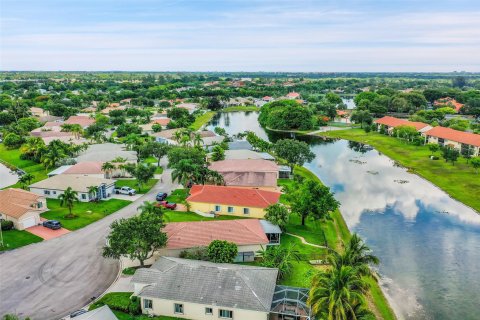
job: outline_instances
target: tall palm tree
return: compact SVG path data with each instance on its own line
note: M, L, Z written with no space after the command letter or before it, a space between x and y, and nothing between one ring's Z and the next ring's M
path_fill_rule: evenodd
M346 265L350 266L354 268L362 275L374 276L373 270L368 266L375 263L375 265L379 264L379 258L372 254L370 249L357 234L353 234L349 242L346 246L344 253L340 255L338 254L333 254L331 259L333 264L340 265Z
M150 213L159 215L163 215L163 212L162 207L158 206L155 205L155 202L144 201L142 205L141 205L136 209L139 210L142 214L145 213Z
M111 174L115 168L115 166L111 163L107 161L108 162L103 163L102 167L101 168L102 171L105 172L107 180L108 179L109 179Z
M48 170L48 168L55 167L57 163L57 162L66 157L65 153L64 152L61 148L53 146L49 146L49 151L46 153L42 155L41 160L42 164L43 164L46 170Z
M196 147L200 147L202 146L204 141L203 140L200 134L198 133L194 133L193 138L193 145Z
M19 178L19 182L22 186L22 189L27 189L27 185L31 184L30 183L34 178L33 174L27 173L23 175Z
M182 130L178 130L174 132L172 137L173 137L174 140L178 143L179 143L183 135L184 134L180 131Z
M90 186L86 189L88 190L88 194L90 199L94 198L94 200L97 196L98 188L97 186Z
M291 244L291 245L283 247L279 246L272 246L265 248L267 249L262 248L258 253L262 260L262 266L272 268L276 268L279 270L278 277L279 279L283 279L293 271L293 263L300 260L300 252L296 248L295 244Z
M313 278L309 296L307 302L311 307L313 313L322 319L335 320L343 320L360 319L356 313L360 311L359 305L364 305L365 299L363 295L368 289L368 284L362 280L360 274L351 266L343 265L339 267L335 267L327 271L317 273ZM365 313L362 310L362 315Z
M30 155L33 159L37 161L40 159L41 153L45 151L45 144L41 137L32 137L28 139L27 139L26 143L22 145L20 151L24 154Z
M186 159L182 159L177 163L173 169L172 174L171 172L172 181L177 181L185 186L189 180L194 177L198 176L200 169L197 165L193 164L190 160Z
M69 213L68 217L73 217L72 212L73 207L75 202L78 202L78 193L75 191L70 187L68 187L64 192L64 193L59 196L58 199L60 199L60 206L65 206L69 209Z

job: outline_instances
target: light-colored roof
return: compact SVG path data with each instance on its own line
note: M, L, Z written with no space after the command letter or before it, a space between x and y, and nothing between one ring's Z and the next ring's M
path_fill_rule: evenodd
M229 142L228 145L229 146L229 150L252 150L253 147L252 146L248 141L244 140L234 140L236 141Z
M267 160L259 159L228 159L230 160L225 160L213 162L209 167L212 170L219 172L278 172L279 170L278 166L275 162Z
M89 145L88 150L84 151L76 158L77 162L94 161L100 161L104 162L111 161L118 157L121 157L127 159L127 161L136 161L137 156L135 151L127 150L126 149L125 145L121 144L107 143L97 144Z
M65 124L77 124L83 127L89 126L95 123L95 119L93 119L87 116L71 116L67 121L66 119Z
M278 225L275 225L270 222L266 220L260 220L260 223L263 230L265 234L269 234L276 233L276 234L283 233Z
M101 174L105 173L102 170L102 166L104 162L98 161L87 161L85 162L81 162L74 165L69 168L65 171L62 173L67 174Z
M166 257L161 257L148 269L138 269L133 276L132 282L147 285L137 294L141 297L157 298L182 302L190 302L210 306L214 305L222 307L266 312L270 312L278 271L277 269L231 264L219 264L203 261Z
M255 219L241 219L237 220L206 221L194 222L186 222L168 223L163 231L168 235L167 249L182 249L207 246L214 240L225 240L240 245L268 244L268 240L263 230L259 220Z
M190 195L186 200L192 202L197 202L229 205L250 207L265 208L272 204L277 203L281 194L277 192L268 191L257 189L253 189L210 185L193 185L190 191Z
M40 212L44 211L44 208L39 210L36 206L41 196L25 190L13 188L8 188L10 189L0 190L0 212L11 217L18 219L27 212L36 211Z
M389 116L385 116L381 118L376 120L375 119L375 123L385 125L390 127L405 126L412 126L418 131L430 125L425 123L419 122L414 122Z
M51 143L51 142L55 140L59 140L65 143L73 144L78 145L85 143L87 143L87 140L84 138L78 138L71 134L70 135L60 136L55 136L41 137L45 144L47 145Z
M475 146L480 147L480 135L456 130L449 128L437 126L425 132L425 135L430 136L446 139L457 142Z
M253 159L255 159L274 160L274 157L267 153L261 153L250 150L225 150L225 160Z
M67 174L60 174L35 183L29 186L31 188L48 189L61 190L65 190L70 186L74 191L81 192L88 192L88 187L93 186L99 186L102 184L111 185L115 183L115 180L94 177L81 175Z
M71 165L64 165L48 173L47 175L50 176L61 174L65 172L67 170L73 166Z
M173 136L175 132L179 130L178 128L174 128L176 129L171 129L163 130L160 132L152 133L151 135L155 137L158 137L168 139L172 139Z
M119 320L106 304L103 306L93 310L89 311L88 312L75 317L74 319L77 320Z

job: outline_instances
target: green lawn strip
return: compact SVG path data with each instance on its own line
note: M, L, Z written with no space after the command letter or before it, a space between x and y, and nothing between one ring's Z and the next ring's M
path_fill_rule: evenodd
M142 185L141 190L138 186L136 179L117 179L116 186L118 188L125 187L123 186L129 187L134 189L138 192L136 193L142 194L146 193L157 183L158 179L150 179L147 183Z
M68 208L60 206L60 200L56 199L47 199L47 205L50 210L42 214L43 219L56 220L60 221L63 227L69 230L76 230L86 226L109 215L130 204L132 202L126 200L112 199L104 201L99 201L98 203L92 202L75 202L72 213L78 216L72 219L64 218L69 213Z
M259 108L255 106L230 106L232 107L227 107L221 110L221 112L239 112L243 111L247 112L252 111L260 111L260 108Z
M385 320L395 320L396 318L393 311L390 306L388 301L385 297L378 284L373 278L369 277L364 277L365 281L370 284L370 289L369 296L373 301L380 316Z
M0 246L0 251L10 250L24 246L34 243L41 242L43 239L26 231L12 230L2 231L3 239L3 246Z
M204 125L208 123L213 117L213 116L217 113L213 111L209 111L197 117L194 122L190 126L190 128L194 130L198 130Z
M179 203L183 203L188 196L189 192L189 189L177 189L173 191L172 192L171 194L167 196L166 200L169 202Z
M173 317L161 316L152 317L145 315L131 315L120 311L114 310L113 311L113 312L117 317L120 320L185 320L185 318L177 318Z
M168 210L164 210L164 219L165 223L174 222L178 222L199 221L203 221L224 220L228 220L241 219L244 217L231 216L221 215L216 218L203 217L193 212L174 211Z
M26 160L20 159L21 153L19 149L14 149L10 150L6 149L4 145L0 143L0 160L6 163L7 167L12 167L19 168L23 170L28 173L32 174L35 178L30 183L34 183L47 178L47 171L42 165L30 160ZM22 186L18 183L8 187L16 188L20 188ZM48 170L49 172L55 168L52 168Z
M328 137L345 139L359 142L371 145L380 152L407 168L410 172L415 173L430 181L454 198L480 212L480 197L476 197L472 196L472 190L480 190L480 179L473 169L462 156L458 160L454 165L447 163L442 159L438 160L430 160L428 156L432 155L427 146L415 146L408 144L402 140L375 132L367 133L360 129L352 129L350 130L341 130L322 133L320 135ZM440 157L440 151L435 154Z

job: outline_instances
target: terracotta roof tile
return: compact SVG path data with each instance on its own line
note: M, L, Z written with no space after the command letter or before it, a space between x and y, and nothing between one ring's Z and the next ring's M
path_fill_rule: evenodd
M480 147L480 135L461 131L456 130L449 128L437 126L425 132L425 135L430 136L446 139L457 142L471 145L475 146Z
M96 120L86 116L71 116L67 121L66 119L65 124L78 124L83 127L91 125L95 122L95 121Z
M102 168L103 162L97 161L88 161L84 162L81 162L74 165L62 173L65 174L103 174Z
M273 161L266 160L260 159L228 159L230 160L225 160L213 162L209 167L212 170L220 172L278 172L279 168L277 164Z
M26 213L30 211L44 211L44 208L40 210L31 206L36 204L41 196L21 189L9 188L10 189L0 190L0 212L14 218L19 218Z
M411 126L415 127L417 131L418 131L430 125L425 123L419 122L414 122L389 116L385 116L381 118L376 120L375 119L375 123L380 124L387 125L385 126L395 127L403 125L407 126Z

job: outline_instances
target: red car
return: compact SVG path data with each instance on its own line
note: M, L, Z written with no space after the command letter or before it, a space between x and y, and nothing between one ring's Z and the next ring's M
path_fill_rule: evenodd
M159 201L157 204L157 206L163 206L165 208L173 210L177 207L177 204L175 203L170 202L166 201Z

